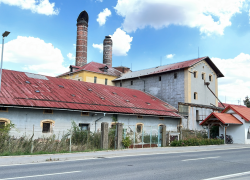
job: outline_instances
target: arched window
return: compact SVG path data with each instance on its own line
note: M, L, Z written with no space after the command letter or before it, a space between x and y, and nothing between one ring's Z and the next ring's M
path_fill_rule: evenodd
M40 123L40 127L42 128L42 132L45 133L49 133L53 132L53 128L55 123L55 121L48 119L44 119L46 120L42 120Z
M5 118L0 118L0 128L3 128L5 125L10 124L10 120Z
M197 100L198 98L198 93L196 92L194 92L194 99Z
M143 123L137 123L136 126L136 131L137 133L141 133L143 130Z

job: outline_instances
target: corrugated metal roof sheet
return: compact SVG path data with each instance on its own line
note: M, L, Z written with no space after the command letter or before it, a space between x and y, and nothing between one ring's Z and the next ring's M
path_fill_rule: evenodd
M24 106L28 107L51 108L66 109L88 111L134 114L180 117L175 108L155 97L138 90L112 86L84 82L82 81L77 81L45 76L48 80L29 77L23 72L7 70L3 70L2 77L2 87L0 95L0 104L3 105ZM37 89L41 92L36 92ZM29 84L25 81L31 82ZM150 102L150 105L146 104Z
M167 65L161 66L156 67L142 70L130 72L122 75L121 77L114 80L112 81L116 81L126 79L136 78L138 77L151 75L161 73L185 68L190 67L203 60L205 60L211 67L216 73L218 77L224 77L224 76L214 64L210 59L210 58L206 56L207 57L203 57L186 61L176 63Z
M100 70L106 66L108 65L104 64L103 64L95 62L91 62L81 67L77 66L73 66L71 67L78 68L78 69L73 72L67 72L62 74L56 77L64 76L63 75L71 74L77 72L86 70L85 71L95 72L97 73L109 75L119 77L122 73L116 69L109 66L108 67L107 73L102 70Z

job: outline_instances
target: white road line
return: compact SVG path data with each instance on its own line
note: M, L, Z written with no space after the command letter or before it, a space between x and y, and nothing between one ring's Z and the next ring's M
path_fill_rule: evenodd
M187 159L181 161L193 161L198 160L211 159L219 158L221 156L217 156L215 157L211 157L201 158L191 159Z
M0 179L1 180L5 180L18 179L31 178L36 177L51 176L56 175L67 174L74 173L83 172L81 171L72 171L70 172L57 173L49 174L38 175L28 176L18 177L10 178Z
M229 178L242 176L250 174L250 171L245 172L239 173L227 175L215 177L206 179L202 179L205 180L213 180L228 179Z

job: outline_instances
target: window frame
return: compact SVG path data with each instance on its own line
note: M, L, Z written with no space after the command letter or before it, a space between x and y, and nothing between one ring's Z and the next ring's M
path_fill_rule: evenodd
M105 79L105 85L109 84L108 83L108 79L106 77Z
M194 71L194 78L197 78L198 76L198 71Z
M89 112L81 112L81 116L89 116Z
M0 112L8 112L8 107L0 107ZM3 110L3 108L6 108L6 110Z
M196 92L194 92L194 100L198 100L198 93Z
M137 133L142 133L143 131L144 124L142 123L137 123L136 126L136 131ZM138 126L140 126L140 132L138 130Z
M210 73L209 75L209 81L212 82L213 81L213 77Z
M202 75L202 80L206 81L204 80L206 80L206 75L205 77L206 73L203 72Z
M40 124L41 130L42 128L42 133L52 133L53 131L54 125L55 123L56 122L50 119L45 119L41 121ZM50 125L49 131L48 132L44 132L43 128L43 124L45 123L49 123Z
M79 127L81 131L85 131L89 131L90 125L89 123L79 123ZM85 130L83 130L82 126L83 127L87 127L87 129Z
M94 76L94 83L97 83L97 78L98 77Z
M43 112L43 114L53 114L53 110L51 109L44 109ZM49 112L45 112L47 111L51 111L51 113Z

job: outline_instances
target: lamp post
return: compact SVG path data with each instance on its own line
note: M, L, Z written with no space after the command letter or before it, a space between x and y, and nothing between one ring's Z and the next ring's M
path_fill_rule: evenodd
M2 72L3 56L4 44L4 38L8 36L10 33L11 32L6 31L1 35L3 36L2 43L2 49L1 62L0 76L0 93L1 91L1 86Z

